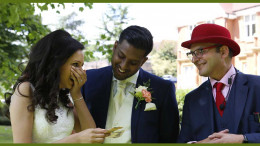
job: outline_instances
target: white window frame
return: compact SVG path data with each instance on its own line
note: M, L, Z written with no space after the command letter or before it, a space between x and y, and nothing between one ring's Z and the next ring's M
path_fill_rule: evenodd
M201 84L208 80L208 77L201 76Z
M198 25L196 24L192 25L189 25L188 28L188 36L189 38L187 39L190 39L192 34L193 29Z
M248 65L246 61L242 62L242 71L243 73L247 73L248 69Z
M207 23L210 24L215 24L215 21L213 20L208 20Z
M193 65L185 65L180 69L182 69L181 73L180 77L181 75L181 88L184 89L191 89L196 88L196 77L195 66Z
M256 14L248 14L250 15L245 15L244 18L244 32L245 40L248 41L253 41L253 37L256 30Z

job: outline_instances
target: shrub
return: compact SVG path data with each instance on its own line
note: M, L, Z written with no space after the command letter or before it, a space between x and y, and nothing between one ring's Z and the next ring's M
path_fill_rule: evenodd
M178 106L180 118L180 122L181 124L182 117L182 113L183 109L184 101L186 94L190 92L192 89L177 89L176 92L176 99L178 103Z
M11 125L10 121L5 115L5 111L6 111L8 107L0 101L0 125Z

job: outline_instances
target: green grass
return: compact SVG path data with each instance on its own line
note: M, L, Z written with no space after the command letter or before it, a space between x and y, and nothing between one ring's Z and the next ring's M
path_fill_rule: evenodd
M11 126L8 126L0 125L0 143L13 143L12 134Z

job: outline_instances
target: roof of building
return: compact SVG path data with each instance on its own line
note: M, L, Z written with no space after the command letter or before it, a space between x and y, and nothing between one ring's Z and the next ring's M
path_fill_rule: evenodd
M232 13L242 10L258 6L260 6L260 3L242 3L244 4L238 3L220 3L221 7L223 8L226 13Z

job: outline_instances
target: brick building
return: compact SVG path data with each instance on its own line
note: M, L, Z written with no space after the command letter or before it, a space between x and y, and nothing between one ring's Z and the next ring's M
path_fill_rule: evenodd
M179 36L177 46L177 77L178 83L177 88L181 89L196 88L208 78L199 76L197 68L193 64L186 56L188 49L181 47L181 43L190 39L193 28L200 24L207 23L212 23L220 25L226 27L230 31L232 39L236 41L240 45L241 51L239 55L234 58L232 62L235 67L242 72L249 74L260 75L260 3L220 3L220 10L223 13L218 13L218 16L214 16L209 20L205 20L192 24L178 27L178 32Z

